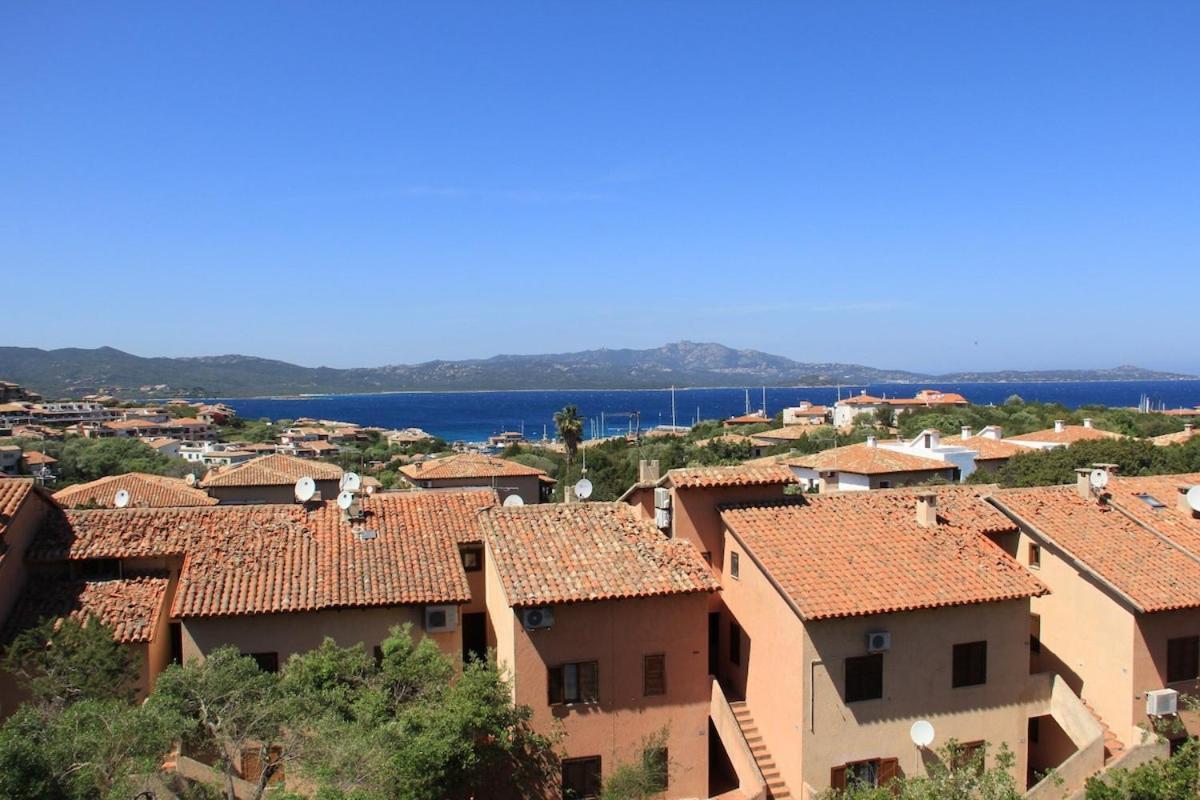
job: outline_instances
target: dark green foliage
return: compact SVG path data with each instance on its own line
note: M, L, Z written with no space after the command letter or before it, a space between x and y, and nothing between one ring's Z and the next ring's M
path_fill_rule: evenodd
M1005 487L1018 487L1070 483L1076 479L1074 469L1089 467L1098 463L1118 464L1118 474L1130 476L1183 473L1200 471L1200 439L1194 439L1185 444L1162 447L1141 439L1080 441L1065 448L1033 451L1013 457L995 473L979 471L970 476L972 482L996 482Z
M620 763L603 783L601 800L649 800L661 794L667 787L666 780L670 765L663 758L669 733L668 729L662 729L643 741L639 757L634 760Z
M822 796L823 800L946 800L1019 800L1022 796L1011 773L1015 763L1015 756L1003 745L996 755L992 768L985 769L985 748L981 748L967 763L963 763L962 748L952 740L938 750L936 756L928 761L927 776L902 776L886 787L869 787L855 784L842 791L827 791Z
M927 428L936 428L946 435L958 435L962 426L970 426L977 432L987 425L1001 425L1005 437L1051 428L1056 420L1064 420L1069 424L1080 425L1084 418L1091 418L1096 427L1130 436L1147 437L1183 430L1183 419L1159 414L1143 414L1127 409L1098 406L1086 406L1073 410L1059 404L1013 402L1011 397L1002 406L973 405L960 408L930 410L911 410L899 414L896 421L903 437L909 438Z
M57 468L62 478L57 488L129 472L139 472L177 477L187 474L193 467L186 460L168 458L134 437L89 438L72 437L62 441L21 442L26 449L41 451L58 460Z
M1090 778L1086 786L1086 800L1178 800L1200 796L1200 760L1200 744L1192 738L1168 759L1157 759L1130 770L1119 768L1110 771L1101 776Z
M136 689L132 677L137 675L140 667L139 658L129 649L114 642L112 629L93 619L84 624L72 617L59 622L47 620L17 635L5 654L4 669L19 680L35 702L49 705L64 706L85 700L131 700Z

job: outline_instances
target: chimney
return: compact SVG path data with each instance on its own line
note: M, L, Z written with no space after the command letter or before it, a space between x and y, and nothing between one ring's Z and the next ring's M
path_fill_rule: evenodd
M659 479L660 475L659 460L639 460L639 483L656 483Z
M1090 418L1084 418L1082 422L1084 427L1089 429L1093 427L1093 420Z
M1065 424L1063 420L1055 420L1054 425L1054 431L1057 433L1062 433L1065 427Z
M1178 498L1177 503L1180 511L1190 518L1196 518L1200 517L1200 512L1193 508L1189 502L1187 496L1189 490L1194 487L1186 485L1181 485L1177 487L1178 491Z
M1075 472L1077 476L1076 485L1077 492L1080 497L1086 500L1091 498L1091 490L1090 477L1091 469L1087 468L1077 468Z
M1194 430L1195 426L1194 423L1184 423L1184 433L1191 434Z
M937 527L937 493L930 490L916 492L916 520L918 525L927 528Z
M962 426L961 431L961 439L965 440L971 438L972 434L972 428L969 426Z
M866 444L868 447L875 448L877 445L877 438L874 436L868 436L866 440Z

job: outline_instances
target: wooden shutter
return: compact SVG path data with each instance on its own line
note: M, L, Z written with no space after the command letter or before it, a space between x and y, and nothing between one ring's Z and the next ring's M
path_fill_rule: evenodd
M598 700L599 689L598 684L598 662L585 662L578 665L579 699L583 702L594 702Z
M644 696L662 695L666 693L665 678L665 655L661 654L644 656Z
M845 790L846 786L846 766L840 766L832 768L830 782L831 788L835 790Z
M549 669L548 676L548 700L550 704L558 704L563 702L563 694L562 671L561 667L554 667Z
M879 765L878 778L878 786L886 787L892 784L898 776L899 771L898 764L898 759L894 758L880 759ZM899 789L898 783L892 791Z

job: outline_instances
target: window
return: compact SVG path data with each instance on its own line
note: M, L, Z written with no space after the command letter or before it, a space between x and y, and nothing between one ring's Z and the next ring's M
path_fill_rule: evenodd
M373 648L373 657L376 668L378 668L382 665L384 658L384 654L381 646L376 644Z
M1040 736L1040 717L1033 717L1028 719L1028 741L1032 744L1038 744Z
M108 578L121 578L121 562L117 559L88 559L81 562L81 577L95 579Z
M596 702L598 698L598 662L593 661L565 664L549 669L549 703L554 704L563 704Z
M878 488L884 489L891 488L891 482L888 480L880 480L878 483Z
M261 652L259 653L248 653L249 657L253 659L261 671L272 673L277 673L279 669L278 652Z
M957 688L985 684L987 679L987 641L982 641L953 645L953 664L952 687Z
M731 551L730 564L730 576L735 579L740 579L740 561L738 552Z
M1155 510L1166 508L1166 504L1151 495L1145 493L1137 494L1138 498Z
M883 668L883 654L872 654L865 656L853 657L845 659L845 702L850 703L882 698Z
M567 759L562 762L562 795L565 800L585 800L599 797L601 784L601 760L599 756L585 758Z
M1040 545L1031 542L1028 546L1028 563L1029 567L1035 569L1040 568L1040 561L1041 549Z
M1195 680L1200 674L1200 636L1192 636L1167 640L1167 683L1171 683Z
M894 758L887 759L874 759L849 763L832 769L830 782L832 789L842 791L854 785L870 787L885 786L892 782L898 775L898 760Z
M645 749L643 756L643 760L646 767L646 771L652 782L652 786L646 787L655 792L664 792L669 786L669 760L668 747L654 747Z
M643 674L644 696L662 695L666 693L665 660L665 654L645 655L643 661Z
M739 624L731 621L729 625L729 660L732 664L740 666L742 662L741 655L741 645L742 631Z
M462 563L465 571L470 572L479 571L482 567L482 549L478 548L468 548L460 551Z
M985 744L982 740L958 744L954 751L951 766L953 770L969 769L982 773L984 769L984 750Z

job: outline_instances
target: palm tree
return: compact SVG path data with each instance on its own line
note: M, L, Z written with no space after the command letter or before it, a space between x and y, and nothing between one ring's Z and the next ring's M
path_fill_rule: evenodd
M554 420L559 438L563 443L566 449L568 471L582 439L583 424L578 409L574 404L565 406L562 410L555 413Z

